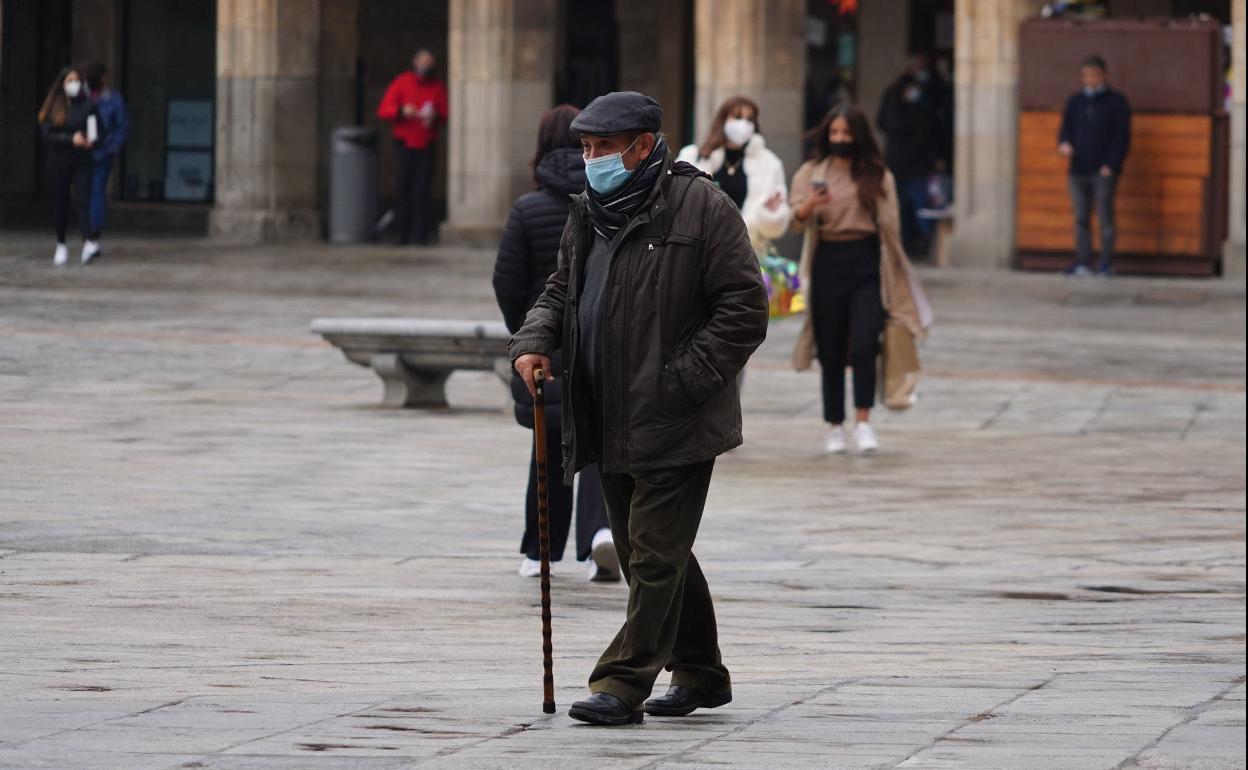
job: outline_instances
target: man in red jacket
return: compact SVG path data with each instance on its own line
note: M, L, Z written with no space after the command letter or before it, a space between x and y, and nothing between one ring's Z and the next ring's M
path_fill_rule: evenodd
M397 76L389 85L377 109L378 118L391 122L396 146L397 170L395 212L399 243L430 243L435 224L430 209L430 189L434 167L435 147L438 126L449 115L446 85L434 76L435 58L429 50L421 48L413 57L413 69Z

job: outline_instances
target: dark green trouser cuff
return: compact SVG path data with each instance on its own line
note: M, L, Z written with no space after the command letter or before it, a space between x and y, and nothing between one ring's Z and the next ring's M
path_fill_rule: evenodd
M676 670L672 672L671 685L680 686L699 694L711 696L731 693L732 688L730 679L723 677L717 677L711 680L704 676L699 676L698 672Z

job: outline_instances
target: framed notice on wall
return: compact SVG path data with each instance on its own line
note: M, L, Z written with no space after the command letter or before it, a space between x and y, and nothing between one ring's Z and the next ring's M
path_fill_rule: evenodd
M166 143L169 148L202 148L207 149L213 146L214 133L213 100L185 99L170 99L167 106L167 120Z
M212 187L213 155L210 150L171 150L166 152L165 196L167 200L178 201L210 201Z

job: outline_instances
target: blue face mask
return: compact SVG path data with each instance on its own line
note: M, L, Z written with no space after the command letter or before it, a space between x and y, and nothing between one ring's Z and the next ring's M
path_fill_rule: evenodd
M624 167L621 152L599 157L585 161L585 170L588 184L597 193L601 195L608 195L616 191L627 182L634 172ZM623 151L628 152L636 143L640 136Z

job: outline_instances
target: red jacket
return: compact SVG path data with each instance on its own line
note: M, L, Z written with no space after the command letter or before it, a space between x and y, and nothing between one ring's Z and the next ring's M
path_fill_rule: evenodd
M377 109L377 117L392 123L393 135L411 149L427 148L437 137L437 126L449 115L446 85L439 80L421 77L412 71L406 71L395 78L388 87ZM428 103L436 116L432 125L427 128L419 116L404 118L401 109L408 104L412 105L419 111Z

